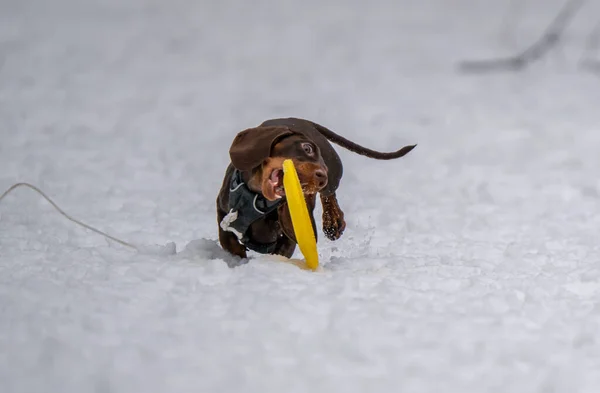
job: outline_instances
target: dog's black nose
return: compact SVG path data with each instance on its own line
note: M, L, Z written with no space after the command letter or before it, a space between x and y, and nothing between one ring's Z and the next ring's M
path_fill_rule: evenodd
M317 187L322 188L326 186L328 181L328 177L326 172L321 169L317 169L314 174L317 186Z

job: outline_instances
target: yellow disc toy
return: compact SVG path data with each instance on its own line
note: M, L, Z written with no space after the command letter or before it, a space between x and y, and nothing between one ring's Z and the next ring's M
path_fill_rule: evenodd
M290 213L295 235L300 249L306 260L307 267L312 270L316 270L319 264L318 259L317 245L311 220L298 176L292 160L288 159L283 162L283 167L284 175L283 179L286 198Z

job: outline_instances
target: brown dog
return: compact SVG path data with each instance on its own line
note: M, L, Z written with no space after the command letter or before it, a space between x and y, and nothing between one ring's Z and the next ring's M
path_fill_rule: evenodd
M330 240L339 239L345 228L344 214L340 208L335 193L339 185L343 172L341 160L329 141L358 154L376 159L387 160L402 157L417 145L406 146L396 152L384 153L368 149L346 139L321 125L303 119L290 118L268 120L257 127L242 131L235 138L229 151L231 162L226 171L222 187L217 198L217 215L219 227L219 241L224 250L242 258L246 258L248 249L265 254L276 254L291 258L297 243L285 197L282 164L285 159L291 159L296 167L306 200L316 238L317 232L313 212L316 201L316 194L319 193L323 209L323 231Z

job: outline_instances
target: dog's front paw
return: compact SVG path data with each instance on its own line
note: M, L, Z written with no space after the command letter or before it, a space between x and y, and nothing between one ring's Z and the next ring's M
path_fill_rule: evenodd
M344 219L344 215L342 211L336 208L336 211L326 210L323 213L323 231L325 235L328 239L333 241L339 239L342 235L346 227L346 223Z

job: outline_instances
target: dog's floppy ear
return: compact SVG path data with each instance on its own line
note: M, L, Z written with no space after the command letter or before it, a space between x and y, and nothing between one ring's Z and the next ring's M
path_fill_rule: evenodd
M253 128L247 129L237 134L233 141L229 151L231 161L234 167L241 171L250 170L259 166L270 154L272 148L276 141L281 137L294 134L289 128L278 126L260 126Z

